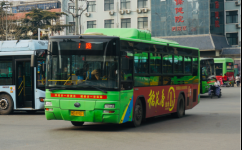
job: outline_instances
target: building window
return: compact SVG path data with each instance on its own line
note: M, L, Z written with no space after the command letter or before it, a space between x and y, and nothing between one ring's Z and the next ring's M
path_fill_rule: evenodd
M238 45L238 33L227 33L226 36L228 41L230 45Z
M121 0L121 9L130 9L130 0Z
M138 8L146 8L147 6L147 0L138 0Z
M114 0L105 0L104 3L104 11L107 11L114 10Z
M87 21L87 29L90 28L96 28L96 21Z
M105 24L104 27L107 28L114 28L114 20L105 20Z
M131 19L129 18L125 19L121 19L121 28L131 28Z
M74 12L75 8L74 3L68 3L68 8L69 12L75 13Z
M69 28L69 33L75 33L75 22L69 22L69 25L71 25Z
M141 17L143 18L138 18L138 29L147 29L148 27L148 17Z
M226 23L238 23L238 11L227 11L226 14Z
M88 12L96 12L96 1L89 1L89 5L87 11Z

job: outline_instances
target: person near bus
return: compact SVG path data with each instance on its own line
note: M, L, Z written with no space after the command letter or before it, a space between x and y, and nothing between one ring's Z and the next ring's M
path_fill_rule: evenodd
M219 79L218 81L215 77L215 79L214 86L217 87L221 86L220 85Z
M239 74L237 74L236 79L237 87L241 86L240 85L240 78Z
M226 83L228 80L228 78L226 74L224 74L223 79L223 84L226 85Z
M220 84L221 86L219 79L218 81L215 77L215 82L213 87L212 85L212 89L215 95L219 95L220 91Z

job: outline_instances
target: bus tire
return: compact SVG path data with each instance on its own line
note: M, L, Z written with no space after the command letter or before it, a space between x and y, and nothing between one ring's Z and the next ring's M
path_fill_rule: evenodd
M12 99L10 95L6 94L0 94L0 115L7 115L13 112L13 110L14 104Z
M139 98L136 102L134 109L133 122L133 126L136 127L140 126L140 125L142 121L143 115L143 111L144 113L142 103L140 99Z
M184 97L181 95L180 94L178 99L177 106L177 112L173 113L172 114L173 117L178 118L182 118L185 114L185 106Z
M75 126L83 126L84 122L79 122L71 121L72 125Z

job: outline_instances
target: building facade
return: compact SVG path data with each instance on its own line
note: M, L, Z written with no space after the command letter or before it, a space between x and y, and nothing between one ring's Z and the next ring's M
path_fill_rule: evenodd
M241 1L235 0L226 0L225 3L225 34L228 41L230 45L237 47L241 47Z
M135 28L147 30L151 31L151 5L150 0L89 0L89 6L87 10L82 14L80 21L78 24L78 29L79 29L78 33L83 33L86 29L91 28ZM69 12L66 18L66 24L74 25L66 31L66 35L71 35L75 34L75 29L76 23L71 13L75 14L75 3L71 1L67 0L63 0L62 5L62 12ZM79 1L78 7L81 8L85 2ZM81 12L79 10L79 15Z
M59 0L25 0L21 1L22 0L18 1L13 1L11 2L12 4L11 10L13 14L14 13L29 12L30 11L34 8L42 9L43 10L47 10L61 8L61 1Z

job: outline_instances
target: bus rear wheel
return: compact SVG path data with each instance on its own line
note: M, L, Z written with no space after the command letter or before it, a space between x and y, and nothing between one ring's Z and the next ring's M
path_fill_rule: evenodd
M133 126L136 127L140 126L141 122L142 122L143 114L143 109L142 102L138 99L136 102L134 109L133 122Z
M177 108L177 112L173 113L172 112L172 116L176 118L180 118L184 116L185 114L185 109L184 105L185 107L184 103L185 105L184 100L184 98L181 94L178 99Z
M72 125L75 126L83 126L84 122L79 122L71 121Z
M11 97L7 94L0 94L0 115L7 115L11 113L12 113L13 109L13 101Z

